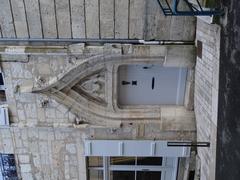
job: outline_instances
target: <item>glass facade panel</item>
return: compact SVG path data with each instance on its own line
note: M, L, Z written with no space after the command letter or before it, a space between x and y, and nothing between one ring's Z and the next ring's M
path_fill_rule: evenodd
M161 172L153 172L143 171L139 171L141 172L137 172L137 180L161 180Z
M91 168L88 172L89 180L103 180L103 171L101 170L93 170Z
M111 157L110 160L110 164L113 165L135 165L136 161L136 158L134 157Z
M101 157L89 157L88 160L88 166L91 167L103 167L103 158Z
M113 180L135 180L135 172L133 171L112 171L110 174L110 179Z
M162 164L162 157L138 157L137 160L137 165L156 165L161 166Z

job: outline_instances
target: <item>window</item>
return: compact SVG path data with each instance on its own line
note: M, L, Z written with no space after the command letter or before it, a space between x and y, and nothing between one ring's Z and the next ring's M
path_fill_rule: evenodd
M201 58L202 60L202 50L203 46L202 48L202 42L198 40L197 41L197 57Z
M184 105L185 90L187 75L187 68L173 67L164 67L160 65L152 64L133 64L131 65L123 65L118 68L118 103L120 106L129 105Z
M87 157L88 169L88 180L147 180L145 179L152 180L176 180L178 158L158 157L117 157Z
M0 72L0 104L4 104L6 101L5 87L4 84L3 74Z
M15 158L13 154L0 154L0 180L18 180L17 171L16 169Z

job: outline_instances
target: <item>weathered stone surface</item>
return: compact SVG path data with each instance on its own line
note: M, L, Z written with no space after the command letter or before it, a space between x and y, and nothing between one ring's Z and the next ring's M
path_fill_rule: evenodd
M219 68L220 34L220 27L216 25L209 25L199 19L197 21L197 40L202 41L202 58L198 57L197 58L195 78L195 90L194 107L196 115L197 131L197 137L198 141L208 141L211 145L209 149L199 149L198 154L200 158L201 164L201 179L208 180L215 179L215 170L216 148L216 137L217 125L218 103L218 98Z
M26 113L26 117L29 118L37 118L37 112L35 104L25 104L24 107Z
M134 0L79 0L58 0L54 1L40 0L22 0L18 1L14 0L11 7L9 3L10 2L1 0L4 2L0 4L0 8L3 9L0 14L1 20L2 37L15 37L15 29L18 37L28 37L28 30L31 38L86 38L100 38L135 38L143 39L186 40L194 40L195 32L195 17L165 17L157 2L158 1Z
M129 0L118 0L116 1L115 2L115 38L123 38L127 39L129 36Z
M21 164L20 167L22 173L27 173L31 172L31 165L29 164Z
M136 38L139 39L143 39L144 35L145 27L145 22L146 10L145 12L146 1L144 0L130 0L130 4L129 25L129 37L132 39Z
M86 33L87 38L99 38L100 36L100 31L99 26L100 28L99 20L100 22L98 0L87 0L89 1L85 1L86 15L86 23L87 35Z
M170 39L171 23L171 16L165 16L159 6L157 1L146 1L146 12L145 31L144 33L145 39ZM181 21L182 23L182 20Z
M72 0L70 1L71 7L72 29L73 38L85 38L86 33L85 14L85 9L84 0Z
M0 15L0 22L2 34L3 37L10 37L14 38L16 36L15 31L14 22L12 18L10 2L5 0L1 0L0 3L0 10L1 8Z
M24 0L12 0L11 2L12 6L12 10L13 14L14 22L15 25L17 38L25 38L29 37L28 31L28 27L27 22L25 11L25 5L23 1Z
M182 17L178 16L173 16L171 20L170 37L170 39L179 40L181 40L183 36L184 31L183 30L185 25L182 21Z
M6 91L11 105L9 107L12 115L9 119L16 121L14 126L5 131L0 130L0 152L8 153L13 152L16 154L17 161L22 172L22 178L31 179L45 179L49 180L62 179L86 179L86 165L83 148L84 139L88 138L105 139L142 139L183 140L194 140L195 136L194 115L193 111L187 111L184 107L177 109L174 105L174 110L171 110L166 107L156 107L148 106L140 109L120 109L117 105L116 91L117 67L122 64L131 63L158 63L164 66L181 66L190 68L194 65L193 52L193 48L183 46L180 48L176 46L148 46L109 44L104 46L95 46L89 45L72 47L72 52L69 56L65 55L30 55L28 63L15 63L3 62L3 69L6 73L9 81L5 86L11 91ZM101 105L99 102L94 104L92 100L85 97L81 97L69 88L79 83L83 86L88 93L92 93L96 97L104 97L108 104ZM23 82L32 82L38 90L46 88L46 95L14 92L12 88L25 83ZM42 79L38 77L44 77L46 85L41 87L36 86L35 81ZM56 93L59 100L57 101L52 99L52 95ZM106 127L96 127L97 123L106 125ZM122 51L130 57L122 57ZM74 113L70 112L74 107L77 111ZM81 124L87 121L93 124ZM95 116L101 111L101 116ZM116 118L121 120L116 122ZM61 92L56 89L61 90L65 89ZM183 52L179 54L175 52Z
M114 20L115 16L114 11L114 0L100 0L100 33L102 38L114 38Z
M70 12L70 8L69 1L65 0L57 0L55 1L56 5L56 16L57 22L58 34L59 38L67 38L72 37L71 22Z
M55 10L55 6L54 1L44 0L40 0L40 5L41 15L42 25L44 36L44 38L54 38L58 37L56 19Z
M26 9L27 19L27 24L29 28L29 34L30 38L42 38L42 27L40 13L40 9L39 5L38 0L25 0Z

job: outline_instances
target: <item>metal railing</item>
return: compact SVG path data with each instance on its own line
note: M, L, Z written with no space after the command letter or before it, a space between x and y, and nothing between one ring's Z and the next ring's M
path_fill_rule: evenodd
M181 0L172 0L172 5L167 1L169 0L157 0L157 1L163 12L165 16L208 16L223 15L224 13L223 9L215 9L217 8L211 9L207 9L202 7L199 1L200 0L195 0L196 2L196 4L194 4L190 2L187 0L182 0L187 6L188 8L188 10L179 10L178 7L179 3Z

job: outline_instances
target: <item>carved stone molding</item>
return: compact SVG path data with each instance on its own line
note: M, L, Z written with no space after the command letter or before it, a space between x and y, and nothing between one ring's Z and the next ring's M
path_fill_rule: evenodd
M130 123L134 121L136 123L146 123L150 121L157 123L163 128L176 131L182 129L183 127L189 130L195 130L194 115L193 111L188 111L186 107L182 106L141 106L137 106L133 108L119 108L117 101L117 80L118 66L126 64L137 64L145 63L160 64L167 67L173 66L186 67L190 69L194 68L194 63L191 58L187 59L181 58L185 60L180 62L176 59L167 60L165 56L171 57L167 50L164 51L165 55L161 52L158 56L155 51L153 55L149 54L144 55L136 52L136 49L127 54L119 53L123 51L114 51L107 49L107 53L102 52L85 58L80 61L76 60L75 66L67 72L61 74L45 83L47 85L39 87L33 87L32 92L45 94L55 99L60 103L66 106L79 117L83 117L89 124L105 126L121 126L122 123ZM145 49L150 49L147 45Z

